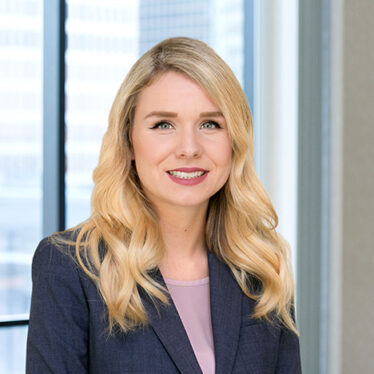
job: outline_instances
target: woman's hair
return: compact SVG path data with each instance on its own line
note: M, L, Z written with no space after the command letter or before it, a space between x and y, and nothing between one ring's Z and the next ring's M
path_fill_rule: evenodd
M167 39L154 46L136 62L127 75L116 96L109 115L109 125L103 140L98 164L93 173L94 186L91 199L91 217L73 229L77 234L75 241L75 256L86 274L94 280L107 306L110 332L115 327L128 331L149 322L139 291L139 286L153 299L168 304L167 291L150 274L159 264L165 252L165 248L156 212L142 190L131 156L131 134L138 96L142 89L150 85L164 72L173 71L186 75L198 83L223 113L232 143L232 163L230 175L226 183L210 200L207 214L205 238L208 250L216 254L219 259L228 265L244 294L257 301L253 317L279 321L291 330L297 333L292 316L294 289L288 245L276 231L278 219L270 200L255 171L252 117L243 90L227 64L205 43L189 38L180 37Z

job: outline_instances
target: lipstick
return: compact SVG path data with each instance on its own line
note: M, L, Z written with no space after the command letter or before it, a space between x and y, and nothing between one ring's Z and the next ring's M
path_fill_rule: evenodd
M208 174L208 171L204 169L195 167L183 167L167 171L169 178L174 182L179 184L184 185L190 186L198 184L204 181Z

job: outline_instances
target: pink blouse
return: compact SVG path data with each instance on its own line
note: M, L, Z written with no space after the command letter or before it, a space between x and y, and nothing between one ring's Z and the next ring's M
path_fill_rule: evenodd
M215 370L215 363L214 348L210 309L209 276L205 278L192 281L182 281L164 278L166 284L178 312L191 344L198 362L204 374L214 374Z

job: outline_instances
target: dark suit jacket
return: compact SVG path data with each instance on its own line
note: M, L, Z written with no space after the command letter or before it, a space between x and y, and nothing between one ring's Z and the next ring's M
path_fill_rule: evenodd
M174 373L202 373L174 304L160 307L160 316L150 299L143 293L142 297L151 321L149 326L127 334L117 332L115 336L108 336L105 306L94 284L73 261L71 257L52 246L45 238L39 245L34 256L32 269L33 289L27 347L27 374L51 373L56 374L71 374L92 373L96 374L155 373L169 374ZM240 373L263 374L295 374L301 372L298 338L295 334L284 328L248 317L253 311L255 303L243 294L227 265L219 261L215 254L209 253L208 258L209 265L211 312L217 374ZM157 270L153 276L166 288L161 273Z

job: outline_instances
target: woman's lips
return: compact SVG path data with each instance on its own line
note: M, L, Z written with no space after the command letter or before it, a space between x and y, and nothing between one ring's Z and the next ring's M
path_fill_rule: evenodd
M174 182L178 184L192 186L190 185L195 185L200 183L204 181L208 174L208 171L200 168L177 168L179 169L169 170L167 173L170 179Z

